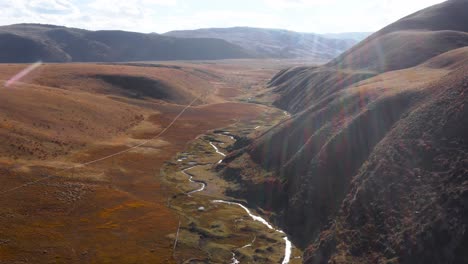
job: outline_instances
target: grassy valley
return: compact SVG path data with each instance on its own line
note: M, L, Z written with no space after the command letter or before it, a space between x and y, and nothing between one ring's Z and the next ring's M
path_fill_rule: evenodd
M448 0L403 17L372 34L358 32L319 34L250 27L212 28L172 31L165 34L132 32L117 30L87 30L69 27L30 23L0 26L0 264L21 263L162 263L172 264L219 263L343 264L354 263L428 263L455 264L468 263L468 217L468 15L468 0ZM166 3L141 1L137 4L107 3L104 17L123 15L114 23L148 22L157 12L160 21L187 24L192 28L213 17L222 25L236 12L204 13L191 3ZM67 16L86 25L97 17L82 18L81 14L95 11L97 4L95 0L84 3L69 1L5 3L5 22L13 17L36 14L36 18ZM254 6L295 16L272 24L283 25L315 21L308 12L317 16L338 2L314 4L298 1L262 1ZM359 5L360 11L390 9L387 3L343 4L348 15ZM196 14L176 22L171 18L188 10ZM243 13L241 24L250 21L252 13ZM344 19L335 7L331 15ZM160 16L164 10L176 12L169 16ZM148 30L148 25L141 23L138 30ZM261 17L262 23L270 21L269 15ZM363 21L376 22L371 15ZM159 12L146 10L148 4ZM348 24L338 20L339 28Z
M255 120L269 109L265 106L239 102L235 99L256 90L276 70L275 66L254 72L241 64L150 64L137 65L75 64L48 64L40 66L37 71L21 81L3 89L1 98L2 140L1 150L2 178L1 202L2 242L0 248L1 261L12 262L25 261L67 263L100 262L139 262L176 263L172 253L173 236L177 229L179 218L177 211L167 206L167 199L173 195L175 186L168 185L160 170L167 161L186 148L187 144L207 131L239 122ZM185 106L203 94L162 136L128 152L84 166L80 165L132 147L152 138L169 125ZM6 80L26 65L2 65L2 79ZM233 76L228 73L237 70L242 77Z

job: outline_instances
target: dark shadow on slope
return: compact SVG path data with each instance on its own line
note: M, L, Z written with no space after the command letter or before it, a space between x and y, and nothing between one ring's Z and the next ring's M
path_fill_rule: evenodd
M417 94L406 92L400 94L383 97L374 101L369 100L369 104L363 109L358 98L351 98L345 109L339 107L340 101L347 100L339 97L334 102L320 111L303 112L290 124L286 124L269 134L251 148L250 155L254 161L264 166L267 170L279 171L280 176L285 182L285 189L288 197L288 202L283 212L283 220L288 232L299 246L304 246L317 236L321 229L337 211L347 192L352 177L367 159L376 144L383 138L393 125L412 104Z
M467 139L468 129L467 114L468 68L464 66L430 86L427 91L428 97L409 112L407 116L398 122L387 135L375 148L350 185L350 189L332 226L326 228L318 240L305 252L305 263L316 264L334 262L339 259L345 263L468 263L466 224L468 220L468 143Z
M164 100L174 102L178 102L185 101L183 95L179 93L173 88L161 81L145 77L139 76L113 75L94 75L93 77L101 80L119 89L119 93L127 97L138 99L142 99L147 98Z

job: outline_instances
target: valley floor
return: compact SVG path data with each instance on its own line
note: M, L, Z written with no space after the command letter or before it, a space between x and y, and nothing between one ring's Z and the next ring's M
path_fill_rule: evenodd
M245 62L227 63L201 62L194 64L180 62L174 68L152 63L133 65L51 64L41 66L39 70L11 87L2 86L0 99L2 143L0 149L0 263L176 263L192 254L203 257L205 246L194 249L182 234L190 222L184 221L180 242L174 255L174 238L182 215L173 208L181 202L170 197L191 186L185 182L185 187L171 185L162 172L175 165L178 170L183 163L174 164L173 157L196 145L207 131L235 124L253 124L261 117L276 109L254 103L256 94L262 91L266 82L279 67L270 63L258 69L259 61L253 66ZM125 93L125 87L94 79L94 73L116 76L129 75L161 80L172 89L178 89L181 102L169 102L161 98L134 98ZM1 65L0 80L7 80L26 65ZM113 157L100 160L104 157L123 151L154 137L170 125L169 129L156 139L140 147ZM222 196L222 178L219 184L209 184L207 195ZM195 96L205 94L172 124L174 119ZM243 244L248 232L236 236L235 246ZM207 171L214 154L207 152ZM99 161L86 166L80 166L94 160ZM273 258L279 259L283 256L278 252ZM226 252L221 249L217 259ZM280 236L275 241L283 242ZM234 209L236 215L242 211ZM260 237L255 241L263 243Z
M238 182L223 178L219 175L217 166L222 165L225 154L234 148L237 141L247 137L254 137L266 129L286 118L284 112L277 109L271 108L256 119L240 122L222 129L217 129L199 137L191 143L185 151L179 154L170 162L163 167L163 175L169 186L174 186L176 191L168 201L169 206L179 213L181 222L180 230L173 239L178 242L174 253L179 263L187 261L191 263L227 263L231 258L232 264L237 262L244 263L302 263L302 254L300 250L294 247L290 256L289 242L285 234L266 220L258 217L258 215L270 216L275 213L271 211L258 211L252 209L247 212L245 206L250 207L247 201L231 197L227 193L232 190L242 188Z

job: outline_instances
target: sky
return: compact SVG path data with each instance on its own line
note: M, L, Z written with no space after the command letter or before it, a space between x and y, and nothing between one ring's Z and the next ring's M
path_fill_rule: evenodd
M42 23L68 26L92 30L115 29L148 33L153 32L162 33L173 30L192 29L211 27L224 27L243 26L286 29L301 32L328 33L351 32L373 32L407 15L424 8L444 1L436 0L361 0L357 1L349 0L0 0L0 25L5 25L19 23Z

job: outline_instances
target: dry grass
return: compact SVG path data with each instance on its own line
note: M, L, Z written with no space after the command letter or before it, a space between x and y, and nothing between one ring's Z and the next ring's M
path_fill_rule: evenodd
M466 259L466 235L460 235L464 229L466 181L466 87L466 63L468 55L466 48L460 48L435 57L425 63L412 68L384 73L353 84L340 87L324 84L320 78L310 81L303 74L316 73L316 69L299 71L294 79L300 80L289 107L298 102L297 114L266 132L245 149L239 151L225 168L224 176L241 180L245 191L239 196L248 198L251 204L256 202L264 208L273 208L297 245L306 248L307 263L325 263L329 261L340 263L412 263L424 262L449 263L463 263ZM317 94L308 102L301 101L311 90Z
M260 80L267 79L269 71L255 72L248 81L249 66L242 68L246 75L241 82L236 78L226 78L231 74L213 65L192 65L183 62L183 69L160 67L143 67L122 65L70 64L46 64L16 85L0 89L0 132L2 136L0 168L2 190L6 190L37 179L46 175L56 175L46 181L17 190L1 197L0 206L0 259L6 262L67 263L174 263L171 237L177 229L178 218L175 212L166 207L167 198L174 192L171 188L162 186L159 172L163 164L185 148L187 143L209 130L225 126L243 120L253 120L269 109L262 106L227 101L234 95L241 96L251 91L245 90L246 83L258 84ZM156 135L171 122L184 106L147 98L140 99L128 98L115 91L113 87L89 76L96 74L122 74L140 76L165 81L171 89L177 89L192 97L201 93L208 93L196 107L191 108L158 140L145 147L82 169L56 173L64 168L111 154ZM0 80L7 80L26 65L0 65ZM219 86L226 90L218 92Z

